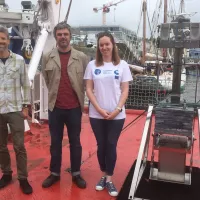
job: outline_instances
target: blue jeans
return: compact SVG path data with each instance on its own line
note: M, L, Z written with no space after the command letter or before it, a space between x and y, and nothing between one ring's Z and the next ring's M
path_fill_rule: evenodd
M101 171L106 173L107 175L112 176L113 174L117 158L117 150L116 152L117 144L118 140L124 124L125 119L114 120L110 120L100 119L90 118L91 127L92 127L94 134L95 135L98 147L97 154L98 160L100 167Z
M70 146L70 155L71 167L72 175L76 172L80 172L81 161L82 153L82 147L80 141L81 123L81 119L82 115L81 108L79 107L71 109L60 109L55 107L53 111L49 111L49 126L51 138L51 143L50 150L51 156L50 167L50 171L54 173L60 174L61 165L62 157L62 143L63 137L64 125L66 125L67 129Z

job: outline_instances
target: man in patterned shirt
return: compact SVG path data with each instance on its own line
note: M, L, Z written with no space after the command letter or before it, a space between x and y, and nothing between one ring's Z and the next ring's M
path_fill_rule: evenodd
M12 174L10 157L9 152L7 147L8 129L7 124L9 124L11 131L13 142L14 150L16 154L17 167L18 179L23 193L28 194L32 193L32 188L29 184L27 180L28 173L27 172L27 155L26 150L24 144L24 116L22 112L23 108L27 107L30 101L30 85L27 73L27 68L24 61L23 57L8 50L9 42L10 44L9 36L7 28L0 26L0 164L3 175L0 180L0 188L4 187L10 183L12 179Z

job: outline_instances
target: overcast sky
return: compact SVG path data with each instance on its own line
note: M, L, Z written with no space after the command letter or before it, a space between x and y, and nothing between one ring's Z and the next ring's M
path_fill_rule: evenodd
M141 10L141 4L142 0L127 0L115 6L110 8L110 12L106 16L106 25L120 25L130 29L136 31L139 23L139 18ZM101 7L105 3L109 2L109 0L73 0L68 22L71 26L88 25L102 25L102 12L95 13L93 10L94 7ZM185 0L186 12L199 12L192 17L192 21L200 21L200 0ZM17 9L21 7L21 0L6 0L6 2L9 6L9 7L13 9ZM70 0L62 0L61 21L65 17ZM147 0L148 4L148 12L151 19L157 0ZM176 9L179 9L180 0L167 0L170 2L175 2ZM36 4L37 0L32 0L33 3ZM114 10L115 7L115 12Z

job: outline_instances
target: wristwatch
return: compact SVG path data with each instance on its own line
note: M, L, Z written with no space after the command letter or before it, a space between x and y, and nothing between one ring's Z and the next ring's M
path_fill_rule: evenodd
M24 108L28 108L28 105L27 104L23 104L22 107Z
M120 112L122 112L122 108L118 107L115 108Z

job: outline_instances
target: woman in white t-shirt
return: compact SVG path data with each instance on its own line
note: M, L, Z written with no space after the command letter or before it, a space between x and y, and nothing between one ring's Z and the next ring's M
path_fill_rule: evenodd
M84 79L86 79L86 92L88 97L90 101L89 108L89 114L91 126L97 141L98 149L97 154L100 167L103 174L100 180L96 186L96 190L102 190L106 188L111 196L117 196L118 194L117 190L112 182L112 178L116 162L117 157L116 150L118 140L123 127L126 115L124 105L126 100L128 96L129 87L129 83L132 79L131 73L128 64L124 60L120 60L115 42L113 37L110 33L104 32L99 34L98 33L97 49L96 56L96 60L90 61L87 67L85 72Z

